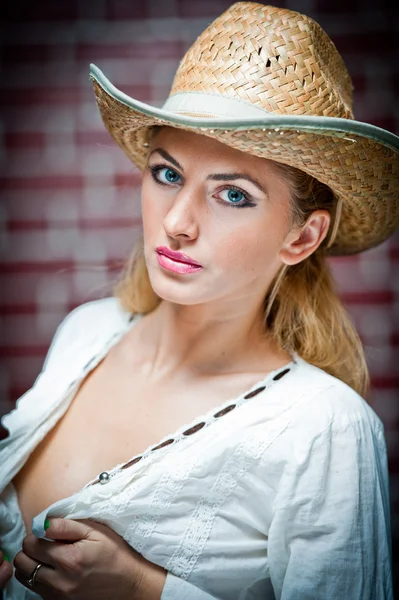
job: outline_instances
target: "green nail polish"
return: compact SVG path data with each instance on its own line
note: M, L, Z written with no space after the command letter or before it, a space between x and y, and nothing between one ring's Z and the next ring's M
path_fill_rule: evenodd
M46 530L50 527L50 523L49 519L46 518L44 524L44 529Z
M2 552L4 559L5 560L9 562L10 562L10 560L4 549L1 547L0 546L0 551Z

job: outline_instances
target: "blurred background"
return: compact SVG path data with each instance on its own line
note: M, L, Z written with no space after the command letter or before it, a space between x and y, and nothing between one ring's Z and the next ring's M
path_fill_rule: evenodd
M140 174L108 135L98 114L88 73L91 61L98 65L117 87L139 100L161 106L166 98L180 58L202 30L232 3L226 0L39 0L29 3L16 0L4 7L1 39L0 210L1 243L0 286L0 415L8 413L37 377L56 327L68 312L83 302L111 295L119 271L141 232L139 185ZM389 462L395 587L399 590L399 308L399 234L395 234L388 242L359 256L330 259L340 295L356 324L365 346L372 379L371 404L385 426ZM398 21L399 11L378 0L275 0L272 4L302 12L317 20L336 44L354 81L355 117L399 134L399 102Z

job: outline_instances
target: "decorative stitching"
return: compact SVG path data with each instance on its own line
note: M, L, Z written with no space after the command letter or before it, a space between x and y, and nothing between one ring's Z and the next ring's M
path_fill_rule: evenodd
M232 494L238 482L264 452L267 447L274 441L288 425L290 421L284 412L279 421L271 426L267 435L264 428L256 434L250 436L238 445L224 465L213 485L202 495L192 513L188 524L178 546L167 562L164 568L184 580L188 578L200 556L212 530L213 523L221 506L226 502L228 496Z
M179 576L188 577L208 537L218 509L234 489L238 479L250 468L253 463L281 432L286 425L286 417L282 415L281 424L278 423L270 429L270 435L265 435L265 428L259 434L259 442L256 438L256 434L252 435L250 440L242 442L221 472L214 486L217 492L209 491L209 497L216 500L208 511L197 504L180 545L170 559L173 572ZM181 436L175 438L174 443L169 446L172 450L169 455L164 456L162 475L158 480L148 501L148 513L134 516L123 534L124 539L141 554L150 542L161 515L165 513L178 496L197 465L201 463L203 456L201 452L197 452L193 455L182 454L175 446L186 438ZM135 482L131 480L138 473L133 473L128 482L124 483L123 491L110 495L104 506L107 513L119 514L125 510L126 506L133 502L136 490L140 485L140 475ZM235 404L216 412L206 423L205 428L225 414L237 406L245 403L246 394ZM191 542L186 546L190 531L196 528L197 518L201 524L197 526L202 533L194 534ZM254 392L261 391L274 385L271 377L265 385L255 389ZM151 464L155 462L157 454L148 454L151 459ZM237 475L233 473L239 469L240 459L242 464L241 469ZM185 553L191 557L189 562ZM148 469L149 464L144 468ZM180 547L185 549L180 551Z
M186 457L178 456L169 457L173 463L173 469L168 468L165 464L165 472L159 479L148 501L148 515L136 515L123 534L124 539L138 551L141 553L149 542L158 522L162 512L165 512L179 495L186 481L190 476L192 471L202 458L200 452L191 457L191 462L189 463ZM132 500L131 490L126 490L129 492L122 500L123 505ZM121 498L115 498L118 504L121 502Z
M165 452L165 448L170 447L179 442L188 436L208 427L217 419L223 416L246 401L273 385L280 373L280 378L289 372L296 363L294 358L290 367L285 369L281 372L277 371L277 375L273 376L274 371L265 376L262 383L266 379L265 385L260 386L249 392L240 395L234 404L228 404L232 399L226 401L227 407L222 406L215 414L212 414L213 409L204 415L201 422L193 424L186 424L175 432L175 434L165 436L161 441L149 446L143 453L132 457L129 461L117 465L107 472L110 476L109 481L123 470L146 458L153 453L156 449ZM84 486L83 490L100 482L99 477L97 477ZM253 387L257 385L262 382L258 382Z

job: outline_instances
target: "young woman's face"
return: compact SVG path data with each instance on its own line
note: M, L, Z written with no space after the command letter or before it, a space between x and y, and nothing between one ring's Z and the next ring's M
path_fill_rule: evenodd
M273 162L243 153L204 136L171 128L164 127L154 136L142 188L142 210L145 256L151 283L155 292L163 299L179 304L192 305L216 300L241 301L264 297L271 280L281 264L279 252L292 224L289 188L276 173ZM166 257L168 250L183 253L188 261L195 261L200 267L191 266Z

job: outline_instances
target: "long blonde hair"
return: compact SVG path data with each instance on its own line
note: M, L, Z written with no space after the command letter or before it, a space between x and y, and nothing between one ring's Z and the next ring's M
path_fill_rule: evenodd
M316 251L300 263L286 268L276 275L265 298L264 307L264 318L265 328L282 348L295 352L305 360L345 382L364 397L368 394L369 374L362 344L350 317L339 298L334 286L329 266L326 259L326 239ZM114 294L128 312L146 314L155 309L161 301L151 286L144 256L143 238L139 240L127 262L121 276L114 289ZM313 210L328 209L334 222L337 201L329 187L302 171L276 162L277 173L282 176L291 189L293 222L299 224L304 223Z

